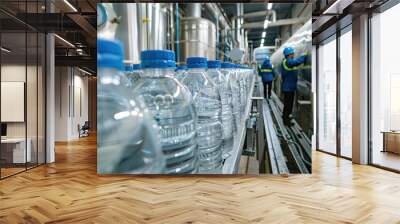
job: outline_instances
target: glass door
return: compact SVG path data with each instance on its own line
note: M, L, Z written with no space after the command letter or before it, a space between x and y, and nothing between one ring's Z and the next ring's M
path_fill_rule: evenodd
M37 166L41 164L45 163L45 66L46 55L45 48L46 41L44 33L13 17L12 14L6 14L0 11L0 83L0 96L0 109L1 113L0 117L1 129L0 160L0 179L4 178ZM41 1L5 1L0 3L0 7L4 7L17 10L20 16L28 15L25 13L41 13L45 12L45 0Z
M370 159L372 164L378 166L393 170L400 171L400 102L399 98L400 94L400 74L398 58L398 52L400 52L399 37L398 30L393 27L398 27L398 21L400 21L400 3L381 13L374 15L371 19L371 61L372 66L370 84L371 90L370 105L370 136L371 140Z
M27 56L27 51L26 44L27 38L25 31L17 32L2 32L1 35L1 90L1 127L2 131L1 142L1 176L6 177L26 170L26 162L31 162L31 151L27 150L27 146L29 149L30 143L27 139L26 99L27 83L27 68L26 64Z
M340 107L340 156L348 158L352 158L352 36L351 25L341 31L340 42Z
M329 153L336 154L336 138L336 134L337 130L336 125L336 98L337 94L336 87L336 79L337 75L336 68L336 36L334 35L325 42L319 45L318 52L318 71L317 75L318 87L317 91L318 91L318 136L318 150L324 151Z

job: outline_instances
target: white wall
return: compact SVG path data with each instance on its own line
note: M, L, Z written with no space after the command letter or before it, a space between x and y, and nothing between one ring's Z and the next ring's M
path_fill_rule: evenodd
M56 67L56 80L55 87L56 85L55 98L55 141L70 141L79 138L78 125L83 125L88 119L88 78L76 68L68 67Z
M7 122L7 137L14 138L19 138L27 136L30 141L30 146L32 154L32 161L36 163L36 158L39 158L39 164L44 162L45 139L44 138L45 134L44 97L44 74L41 66L36 66L14 63L16 64L3 64L1 67L1 81L8 82L24 82L26 86L26 105L22 109L25 114L26 111L26 120L22 122ZM12 108L0 108L4 112L9 110ZM7 97L6 95L1 97ZM39 156L36 156L38 152Z
M6 64L1 66L1 81L15 81L28 83L25 81L26 72L28 72L28 77L29 85L36 85L36 80L31 80L31 75L34 74L36 75L36 67L32 66L28 66L16 64ZM27 113L28 123L28 129L32 128L36 131L36 121L37 117L36 113L32 113L32 106L36 111L36 88L32 89L33 88L27 88L27 106L31 106L31 108L26 110L30 113ZM25 130L26 122L7 122L7 133L8 137L25 137ZM7 108L0 108L3 110L7 110ZM28 130L28 138L30 133ZM30 103L34 102L34 104Z

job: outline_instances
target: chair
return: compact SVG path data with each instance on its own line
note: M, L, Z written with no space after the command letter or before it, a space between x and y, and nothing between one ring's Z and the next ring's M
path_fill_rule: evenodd
M80 125L78 125L79 137L79 138L83 137L87 137L89 134L90 125L89 121L85 121L85 122L80 128Z

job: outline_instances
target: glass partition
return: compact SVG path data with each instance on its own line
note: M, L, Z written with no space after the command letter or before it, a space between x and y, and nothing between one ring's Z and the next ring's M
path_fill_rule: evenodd
M318 149L324 151L331 153L336 153L336 90L336 37L332 36L327 42L320 45L318 51L318 78L317 76L318 84L318 129Z
M15 10L16 16L12 13L4 13L4 11L0 11L0 80L1 103L0 108L1 113L0 117L1 123L0 166L0 178L4 178L11 175L21 172L45 162L45 71L44 67L46 58L45 47L46 42L44 34L15 17L23 17L27 13L36 13L43 10L44 1L0 1L0 7L5 7L9 10Z
M351 25L345 29L340 37L340 102L340 145L340 155L349 158L353 157L352 156L352 38Z
M26 109L25 103L27 86L26 83L27 68L26 63L27 54L26 49L26 32L2 32L1 37L1 46L3 50L1 50L1 107L1 126L2 131L1 144L1 170L2 178L26 170L26 161L30 159L30 151L25 148L30 146L30 142L27 142Z
M46 43L45 34L41 33L38 33L38 56L37 73L38 71L37 78L37 95L38 93L37 100L38 103L37 108L37 127L38 131L37 136L37 161L39 165L45 163L46 155L45 147L46 149L45 140L45 115L46 111L45 106L46 92L45 90L46 86L45 82L46 80L45 76L46 54L45 47Z
M30 151L30 159L27 164L28 169L29 168L37 165L37 161L38 153L37 155L38 143L37 139L38 125L38 110L38 99L38 90L37 86L38 82L38 68L37 63L38 59L37 52L38 54L37 44L38 38L37 33L33 32L27 32L27 50L28 54L27 67L27 96L26 100L27 120L27 138L28 144L27 150Z
M398 27L398 21L400 21L400 3L384 12L374 15L371 20L372 47L371 58L372 62L371 83L371 97L370 101L371 105L370 117L371 123L371 133L372 147L371 162L376 165L400 171L400 102L399 98L400 94L400 72L398 62L398 53L400 50L398 30L393 27Z

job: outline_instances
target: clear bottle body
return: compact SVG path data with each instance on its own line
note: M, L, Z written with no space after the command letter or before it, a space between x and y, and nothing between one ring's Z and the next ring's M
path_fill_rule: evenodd
M182 69L178 70L177 69L175 76L178 81L180 81L184 78L186 71Z
M236 80L236 76L233 70L233 68L224 68L221 70L224 75L228 81L229 94L234 122L233 125L233 132L237 133L240 124L240 120L241 116L240 111L240 90L238 81Z
M239 94L240 106L240 110L241 118L243 118L244 119L247 95L245 79L241 71L242 70L238 68L234 68L234 70L235 78L238 84L239 88Z
M163 173L171 174L188 173L197 173L197 155L196 132L196 118L194 105L189 91L180 83L174 77L174 73L173 69L152 69L148 68L143 70L141 78L133 88L133 95L140 97L144 101L160 128L160 133L162 150L166 158L166 167Z
M135 70L131 71L125 71L125 75L129 81L131 86L133 86L140 78L142 74L142 71L140 70Z
M209 68L207 71L208 76L216 85L218 89L221 99L221 104L222 108L221 113L221 117L223 128L223 135L224 141L233 137L233 119L231 101L231 93L229 87L229 83L227 79L222 73L220 69L214 68Z
M99 153L98 160L98 173L104 173L152 174L159 173L164 169L165 161L158 138L158 127L142 102L138 99L132 97L127 86L129 82L120 70L109 68L99 68L98 73L98 148Z
M184 78L182 79L182 83L187 87L192 94L197 116L197 139L199 158L199 173L220 173L222 168L222 148L223 134L221 120L221 111L222 109L221 98L217 87L212 80L208 77L205 69L201 68L192 68L187 71Z

